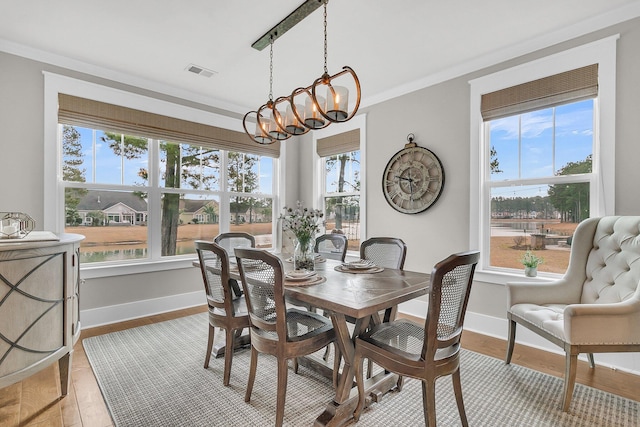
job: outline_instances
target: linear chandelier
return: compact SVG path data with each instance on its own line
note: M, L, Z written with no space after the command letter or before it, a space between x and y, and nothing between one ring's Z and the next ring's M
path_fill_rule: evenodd
M350 120L356 113L359 107L361 95L359 79L351 67L345 65L339 73L329 75L327 65L327 0L308 0L252 45L257 49L262 50L268 41L270 48L270 67L269 100L256 110L247 112L243 119L244 130L253 141L260 144L271 144L277 141L286 140L292 136L305 134L310 130L325 128L332 123L341 123ZM273 99L272 89L273 83L273 44L276 39L317 8L321 2L324 7L324 73L309 86L296 88L289 96L284 96ZM355 87L355 102L349 111L349 89L344 82L352 77L351 86ZM255 132L249 131L248 124L255 121ZM321 96L323 89L326 96ZM336 81L341 85L336 85Z

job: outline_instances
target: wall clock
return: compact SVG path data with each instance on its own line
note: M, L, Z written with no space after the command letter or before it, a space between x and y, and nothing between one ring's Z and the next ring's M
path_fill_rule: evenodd
M390 206L402 213L415 214L424 211L433 205L439 197L443 189L445 176L442 164L436 155L428 149L418 146L413 141L414 137L412 133L408 137L409 142L389 160L384 170L382 181L383 193Z

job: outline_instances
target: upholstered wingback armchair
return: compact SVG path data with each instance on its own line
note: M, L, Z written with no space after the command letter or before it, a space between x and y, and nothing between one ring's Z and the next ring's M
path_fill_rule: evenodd
M574 388L578 353L587 353L590 366L594 368L593 353L618 352L639 352L640 347L640 216L609 216L587 219L579 224L572 239L569 266L563 278L550 283L507 283L509 332L506 363L510 363L513 350L517 323L533 331L564 349L566 354L564 391L562 409L568 412Z

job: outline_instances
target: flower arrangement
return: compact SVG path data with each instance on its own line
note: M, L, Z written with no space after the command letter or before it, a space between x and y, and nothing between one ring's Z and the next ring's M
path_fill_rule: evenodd
M320 232L320 225L324 226L323 213L317 209L310 209L303 207L303 202L297 201L296 204L296 208L286 207L283 208L283 213L280 217L283 221L283 230L291 230L299 241L304 244L309 242L316 234Z
M543 263L544 259L541 257L536 256L533 252L529 251L526 251L520 260L520 261L525 267L532 268L537 268L537 266Z

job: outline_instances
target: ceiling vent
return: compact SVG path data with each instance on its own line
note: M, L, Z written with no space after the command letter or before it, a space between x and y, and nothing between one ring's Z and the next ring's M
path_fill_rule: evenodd
M200 66L193 64L189 64L185 69L185 70L195 74L197 74L208 78L218 73L216 71L210 70Z

